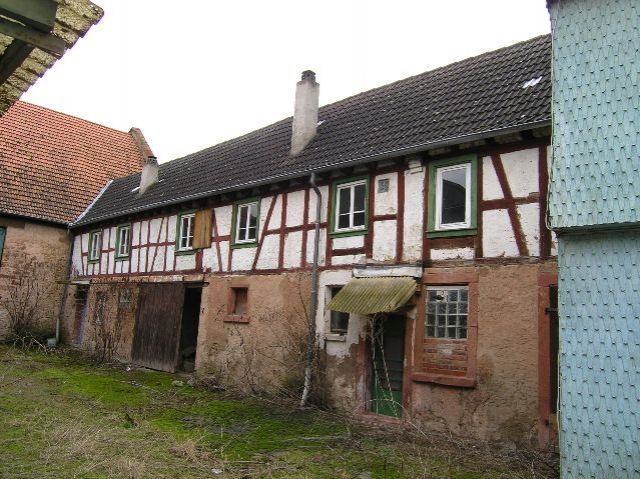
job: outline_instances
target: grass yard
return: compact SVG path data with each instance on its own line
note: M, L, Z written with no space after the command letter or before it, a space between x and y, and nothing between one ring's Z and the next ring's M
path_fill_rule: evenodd
M0 477L45 479L98 478L361 478L530 478L553 477L550 469L538 463L519 462L491 456L486 451L462 449L452 443L419 441L408 435L375 431L322 412L297 410L244 401L187 386L173 386L175 376L163 373L96 366L72 355L27 353L0 345Z

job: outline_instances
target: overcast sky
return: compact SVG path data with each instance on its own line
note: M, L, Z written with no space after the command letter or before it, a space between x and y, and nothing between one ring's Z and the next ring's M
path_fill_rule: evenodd
M321 105L443 65L549 32L549 20L544 0L313 0L256 0L234 1L193 0L92 0L105 10L104 16L22 99L126 131L133 125L141 128L160 162L176 158L275 122L292 114L295 84L304 69L315 70L319 84Z

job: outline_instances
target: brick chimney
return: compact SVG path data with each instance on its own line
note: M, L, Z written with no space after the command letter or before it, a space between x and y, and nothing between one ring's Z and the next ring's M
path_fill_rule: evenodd
M290 154L294 156L302 152L316 134L318 121L319 95L319 85L315 80L315 72L307 70L302 73L301 80L296 84L295 104L292 128L291 149Z

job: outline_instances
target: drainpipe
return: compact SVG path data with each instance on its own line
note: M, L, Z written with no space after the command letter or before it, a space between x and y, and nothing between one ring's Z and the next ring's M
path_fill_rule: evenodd
M318 306L318 285L319 281L318 274L318 266L320 231L322 204L322 194L316 183L316 175L312 172L309 182L316 195L316 216L313 255L310 307L308 322L308 330L307 351L306 364L304 378L304 386L300 406L305 408L311 389L312 373L316 344L316 318Z
M68 292L68 287L71 274L71 264L73 256L74 242L74 238L69 229L67 231L67 235L71 237L69 250L65 272L65 282L63 288L63 292L59 309L56 321L55 340L56 346L60 344L61 332L61 324L62 318L66 309L67 296Z

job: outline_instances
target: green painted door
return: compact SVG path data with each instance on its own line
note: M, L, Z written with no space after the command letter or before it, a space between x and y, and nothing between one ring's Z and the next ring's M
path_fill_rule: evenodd
M402 395L404 360L405 317L400 315L385 315L376 319L374 326L372 357L373 382L372 387L372 411L379 414L395 417L402 417Z

